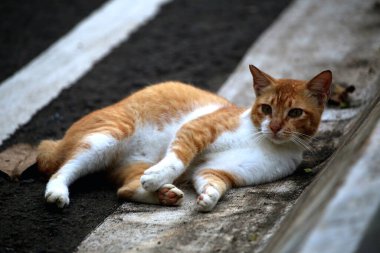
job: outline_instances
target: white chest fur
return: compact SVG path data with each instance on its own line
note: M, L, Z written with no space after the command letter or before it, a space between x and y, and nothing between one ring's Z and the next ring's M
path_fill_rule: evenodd
M198 166L195 170L206 168L229 171L249 185L273 181L293 173L296 168L302 160L302 149L292 143L274 144L259 133L252 123L248 113L246 112L241 115L241 124L235 131L225 132L203 153L201 157L205 162Z

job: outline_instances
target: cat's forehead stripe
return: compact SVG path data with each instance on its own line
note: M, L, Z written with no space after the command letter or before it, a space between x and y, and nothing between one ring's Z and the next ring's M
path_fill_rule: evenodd
M283 88L278 90L276 94L277 101L276 101L279 106L285 106L289 104L290 101L290 104L292 100L295 99L295 94L294 90L290 89L288 88L290 87L285 87Z

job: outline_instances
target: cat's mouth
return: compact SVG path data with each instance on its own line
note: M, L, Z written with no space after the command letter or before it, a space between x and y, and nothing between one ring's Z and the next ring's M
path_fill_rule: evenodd
M288 137L284 135L279 133L275 134L276 133L270 133L272 134L268 135L268 139L274 143L277 144L281 144L289 141L289 138Z

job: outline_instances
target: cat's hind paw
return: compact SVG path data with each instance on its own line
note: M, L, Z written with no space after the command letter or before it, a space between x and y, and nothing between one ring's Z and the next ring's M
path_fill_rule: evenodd
M171 184L164 184L158 191L158 196L160 204L164 205L173 206L177 206L181 204L183 200L184 194L182 191L175 186Z
M211 186L207 186L203 192L198 196L197 201L198 210L202 212L208 212L212 210L214 208L218 201L220 197L220 193L215 188Z
M51 204L55 204L57 207L62 208L69 205L70 200L69 199L69 192L67 186L63 184L54 182L49 182L46 189L45 196L46 202Z

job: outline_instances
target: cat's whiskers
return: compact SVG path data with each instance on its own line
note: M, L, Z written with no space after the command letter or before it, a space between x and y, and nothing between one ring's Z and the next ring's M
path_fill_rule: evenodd
M262 131L258 131L258 132L252 134L248 137L252 138L252 139L255 143L257 140L258 144L264 136L263 135Z
M256 139L257 143L261 143L265 138L265 135L261 134L263 135L256 136L258 137Z
M293 133L302 138L304 138L308 140L309 141L314 141L318 140L318 137L316 137L305 134L295 131L293 131Z
M250 134L250 137L254 137L262 134L262 131L260 131Z
M291 136L290 140L295 144L302 147L302 148L306 149L306 147L298 140L296 136Z
M272 134L272 132L270 131L263 131L265 130L261 131L262 134L267 136L271 136Z
M251 134L250 137L253 138L253 141L258 143L259 144L264 140L269 137L271 136L271 132L269 131L264 131L261 129L259 130L258 131L258 132Z
M315 141L319 139L316 137L311 136L306 134L300 133L302 132L292 131L284 131L284 133L293 136L291 135L296 135L297 137L301 139L306 143L310 143L311 141Z
M296 135L291 135L291 139L293 142L294 143L299 145L308 151L314 154L315 152L314 148L310 145L304 140L298 136Z

